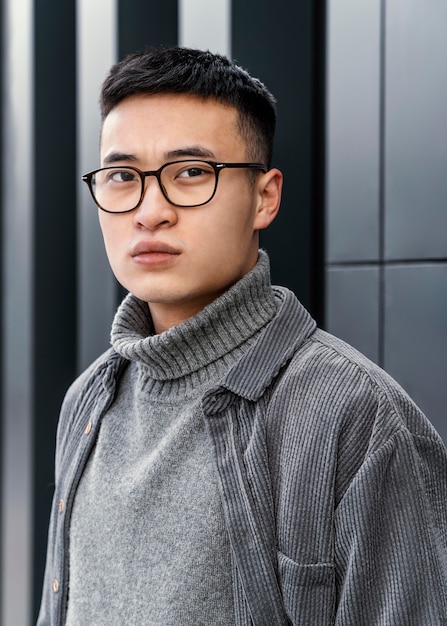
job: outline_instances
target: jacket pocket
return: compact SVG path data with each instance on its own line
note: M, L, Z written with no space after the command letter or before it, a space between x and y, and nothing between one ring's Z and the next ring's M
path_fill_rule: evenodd
M300 564L290 559L282 553L278 551L278 565L279 579L286 613L294 626L326 626L333 623L335 610L335 572L334 565L329 563L305 564Z

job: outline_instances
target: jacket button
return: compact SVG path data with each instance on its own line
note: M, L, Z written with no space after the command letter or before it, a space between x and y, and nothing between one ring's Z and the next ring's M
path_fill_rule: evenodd
M85 435L89 435L92 429L92 423L93 422L89 421L86 426L84 433Z
M52 588L54 593L58 593L59 589L59 581L56 579L54 579L52 584Z

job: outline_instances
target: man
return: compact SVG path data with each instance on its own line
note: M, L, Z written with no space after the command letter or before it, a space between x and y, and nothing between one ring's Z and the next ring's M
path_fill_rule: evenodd
M275 101L264 85L224 57L195 49L153 49L127 58L113 67L102 88L101 168L84 176L97 206L108 257L115 275L129 293L119 308L112 327L111 346L69 389L62 408L57 438L55 495L49 534L48 555L39 625L261 625L298 624L307 626L438 625L447 623L447 456L441 440L415 405L390 377L349 346L320 330L290 291L270 285L268 255L258 249L258 234L276 218L281 196L282 174L270 166L275 120Z

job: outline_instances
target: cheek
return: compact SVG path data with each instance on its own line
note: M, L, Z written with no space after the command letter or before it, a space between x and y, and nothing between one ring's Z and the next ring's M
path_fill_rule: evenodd
M117 241L119 238L120 232L123 233L126 229L126 225L122 218L123 218L123 215L114 215L106 213L101 211L99 215L99 221L104 240L110 242Z
M229 196L224 206L216 205L210 208L205 216L204 212L196 225L196 232L201 232L202 236L219 245L221 245L225 239L226 245L238 245L245 240L249 240L253 232L254 216L255 211L250 201L246 198L234 194L231 198Z
M227 215L221 219L213 219L210 223L202 224L202 228L196 230L196 243L193 247L195 251L194 256L194 264L198 272L211 276L229 274L228 279L233 281L233 273L241 273L241 267L245 271L247 264L251 263L253 255L257 256L257 239L255 242L251 221L247 218L243 219L239 216L232 215L231 217Z
M123 254L125 246L125 234L127 229L118 216L110 216L106 214L104 216L100 216L100 224L105 248L111 264L113 265L114 260L118 260L119 256Z
M211 259L219 258L223 259L235 254L241 247L245 238L242 235L240 228L233 222L225 220L218 220L197 232L195 236L196 240L195 247L198 253L198 259L201 263L206 265Z

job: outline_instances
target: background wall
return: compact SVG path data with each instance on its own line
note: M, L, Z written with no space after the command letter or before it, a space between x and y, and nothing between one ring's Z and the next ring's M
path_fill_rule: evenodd
M436 1L396 0L392 2L339 0L329 3L327 29L327 112L328 116L327 153L326 321L328 329L353 344L382 366L400 382L426 413L447 442L447 315L447 187L445 183L447 168L447 85L443 63L447 55L447 45L442 26L447 18L447 5Z
M123 292L109 271L95 210L80 176L98 165L99 112L97 104L100 85L110 65L127 53L149 45L176 44L207 48L233 56L268 85L278 99L279 121L274 161L286 176L281 216L261 240L271 256L274 281L291 287L319 321L351 341L398 378L420 402L446 438L445 393L441 381L446 364L446 211L442 176L446 162L445 133L440 115L446 104L445 83L438 76L439 60L447 51L439 30L446 12L435 0L427 0L422 9L414 0L397 0L385 13L385 1L311 0L248 0L166 0L162 3L140 0L4 0L0 15L2 107L1 141L2 181L0 236L2 240L0 306L1 493L0 508L0 621L3 626L28 626L34 623L40 599L48 520L54 481L54 441L60 403L72 378L108 346L110 324Z

